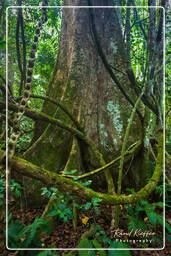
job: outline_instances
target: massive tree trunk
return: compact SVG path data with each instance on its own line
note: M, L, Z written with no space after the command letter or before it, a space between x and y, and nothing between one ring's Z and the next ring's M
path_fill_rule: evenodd
M56 66L49 86L48 93L49 97L59 101L67 108L80 123L84 130L85 134L93 140L104 157L105 161L109 161L115 157L121 149L123 138L132 107L125 98L111 78L102 61L98 53L96 45L93 39L93 33L91 27L90 13L88 8L63 8L62 26L60 47ZM54 170L58 172L64 169L72 170L77 169L85 172L99 166L99 163L95 159L85 143L64 130L63 129L42 123L37 123L36 133L32 147L25 153L25 157L35 164L50 170ZM111 66L115 74L125 90L135 102L135 95L130 86L126 71L127 69L127 57L121 29L117 16L117 9L105 8L94 8L95 23L100 43L108 62ZM43 111L64 121L69 125L74 125L66 114L58 107L50 103L45 102ZM141 138L141 124L137 114L132 126L128 144L130 144ZM88 0L73 0L71 1L65 1L64 5L69 6L88 6ZM113 0L104 1L94 0L91 4L97 6L101 5L113 6Z

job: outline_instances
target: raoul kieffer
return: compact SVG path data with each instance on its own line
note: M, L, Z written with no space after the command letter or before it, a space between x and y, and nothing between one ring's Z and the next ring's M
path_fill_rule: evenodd
M145 238L147 237L156 235L156 233L151 231L143 231L140 229L133 230L133 229L129 232L127 232L121 229L115 229L117 230L112 230L112 231L114 238L119 237L119 238L127 236L125 237L141 237Z

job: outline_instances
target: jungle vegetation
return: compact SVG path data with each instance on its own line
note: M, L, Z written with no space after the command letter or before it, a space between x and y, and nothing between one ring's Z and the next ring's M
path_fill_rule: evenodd
M167 248L171 242L170 214L171 154L171 87L170 83L171 63L169 58L171 51L169 39L171 26L169 4L168 0L63 0L48 0L48 7L58 6L58 8L46 8L47 20L40 29L31 82L31 93L28 97L24 113L19 120L18 138L15 147L15 154L7 159L10 170L10 178L5 180L6 141L11 139L15 131L15 121L20 110L27 83L29 57L32 49L37 27L42 15L42 8L16 8L15 6L41 6L41 0L1 0L0 16L1 29L0 36L0 153L1 161L0 184L0 205L1 209L0 244L1 255L80 255L121 256L153 254L153 251L133 251L132 248L163 248L165 235ZM5 224L7 220L7 246L14 251L5 250ZM117 230L133 234L130 238L127 234L119 236ZM5 184L8 180L7 193L8 205L5 199ZM42 251L27 251L27 248L42 248ZM67 248L67 250L56 251L52 248ZM107 250L113 248L123 248L127 250ZM154 233L143 237L142 232ZM166 206L166 220L162 217ZM95 250L79 250L79 248L90 248ZM5 218L5 205L9 209ZM8 98L8 113L5 105ZM25 248L25 251L20 251L16 248ZM157 255L165 255L163 250ZM162 232L164 224L166 235ZM74 252L69 248L78 248ZM134 234L137 229L140 235ZM6 23L8 28L6 37Z

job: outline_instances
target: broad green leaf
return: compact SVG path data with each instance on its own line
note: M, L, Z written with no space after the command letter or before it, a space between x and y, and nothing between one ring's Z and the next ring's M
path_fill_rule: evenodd
M85 251L81 250L83 251L80 250L79 252L79 256L96 256L96 251L94 250L83 250Z
M166 239L171 245L171 235L170 235L166 233Z
M145 231L147 228L146 224L144 223L145 222L138 219L135 217L131 216L127 216L128 219L130 220L128 224L128 229L129 231L133 230L140 229L143 231Z
M63 173L67 175L71 175L77 172L77 170L72 170L70 171L64 171Z
M90 240L86 239L83 239L79 242L78 247L79 248L93 248L92 242ZM96 256L95 251L91 250L87 251L89 250L80 250L79 252L79 256Z
M0 44L0 49L5 49L6 44L5 41L1 41Z
M161 222L161 220L162 216L161 216L155 212L154 211L146 210L146 213L148 217L150 222L152 225L156 225L156 224Z
M111 250L109 251L108 252L108 256L131 256L131 254L129 250L123 250L125 251L119 250ZM129 248L127 249L131 248L126 244L121 242L111 242L111 244L109 248Z
M20 236L20 232L23 230L24 226L24 225L17 220L17 221L14 222L10 224L9 225L8 231L9 237L13 237L15 239L22 237Z
M171 234L171 225L166 222L165 225L167 231Z
M79 183L83 186L87 186L91 184L93 182L91 180L81 183L81 182Z
M66 253L68 254L64 254L64 256L74 256L74 254L70 253Z
M151 205L158 207L163 207L164 205L164 203L162 202L156 202L158 203L154 203ZM166 207L166 204L165 205Z
M93 240L92 242L95 248L102 248L102 246L97 240ZM104 250L100 250L98 251L99 255L100 256L106 256L107 255L105 249Z
M92 240L92 242L95 248L102 248L102 245L96 240Z
M48 216L54 217L52 216L57 216L58 215L57 210L54 210L50 212L49 211Z
M37 256L51 256L52 255L52 251L46 250L44 251L39 253Z
M83 207L85 211L86 209L86 211L89 210L91 207L91 202L87 202Z

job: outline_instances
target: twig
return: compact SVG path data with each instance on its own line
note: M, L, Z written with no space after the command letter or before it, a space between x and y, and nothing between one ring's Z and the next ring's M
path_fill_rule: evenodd
M86 173L82 175L76 176L71 175L61 174L62 176L70 178L74 178L78 180L92 176L98 173L103 171L108 168L111 167L117 163L121 158L121 156L120 156L116 158L107 164L97 169L90 172ZM129 147L125 153L125 156L130 155L131 155L140 148L141 144L141 141L137 141L137 142L133 144Z

